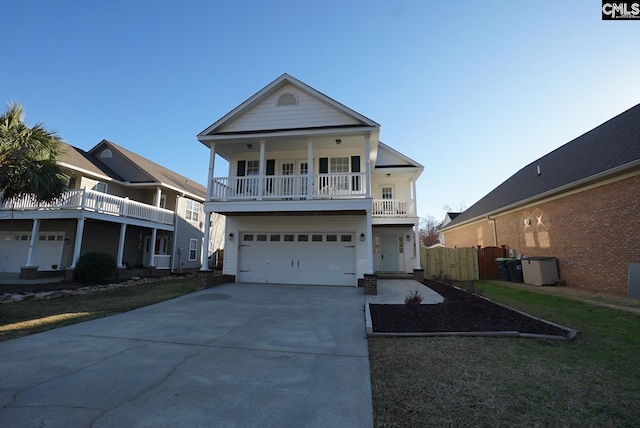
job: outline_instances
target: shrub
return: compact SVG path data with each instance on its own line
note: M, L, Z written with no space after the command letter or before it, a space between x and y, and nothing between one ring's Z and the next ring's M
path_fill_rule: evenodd
M76 264L75 271L75 277L77 281L84 283L103 283L114 277L117 267L115 258L111 254L100 252L91 252L81 256Z
M418 290L416 290L407 295L404 300L404 306L412 312L416 312L420 305L423 300L423 298L420 294Z

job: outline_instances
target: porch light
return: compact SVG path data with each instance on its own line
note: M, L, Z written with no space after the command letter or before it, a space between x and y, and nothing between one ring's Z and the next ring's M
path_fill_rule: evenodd
M342 141L341 139L336 139L335 142L337 145L340 145Z
M229 233L229 240L232 241L233 241L234 237L234 234L233 233Z
M388 173L386 175L387 177L391 177L389 176L392 174Z
M252 149L253 145L251 144L247 144L247 148L250 149Z
M410 235L408 233L406 236L406 240L409 242L411 239Z
M365 234L363 233L361 233L360 238L361 241L365 241Z

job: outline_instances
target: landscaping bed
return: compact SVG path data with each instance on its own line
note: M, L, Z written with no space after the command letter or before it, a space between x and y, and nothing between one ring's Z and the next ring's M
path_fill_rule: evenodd
M446 284L424 280L424 284L445 298L444 302L439 304L423 304L411 309L401 304L369 304L372 323L373 333L459 333L508 332L516 332L520 334L529 334L568 337L573 336L571 331L535 318L526 315L490 301L480 296Z

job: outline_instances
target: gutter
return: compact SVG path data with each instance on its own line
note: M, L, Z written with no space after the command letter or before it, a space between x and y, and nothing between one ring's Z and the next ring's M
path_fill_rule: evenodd
M512 210L522 206L530 204L573 189L578 188L593 182L598 181L611 176L621 175L628 170L632 170L637 167L640 167L640 159L606 171L584 178L579 180L522 200L477 216L457 224L451 226L451 229L444 227L441 231L446 231L453 230L461 226L486 218Z

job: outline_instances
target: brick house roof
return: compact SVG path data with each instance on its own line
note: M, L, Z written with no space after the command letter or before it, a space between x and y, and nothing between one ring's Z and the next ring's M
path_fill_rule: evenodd
M446 225L445 230L469 221L529 202L580 187L587 184L640 166L640 103L588 132L529 164L520 170Z

